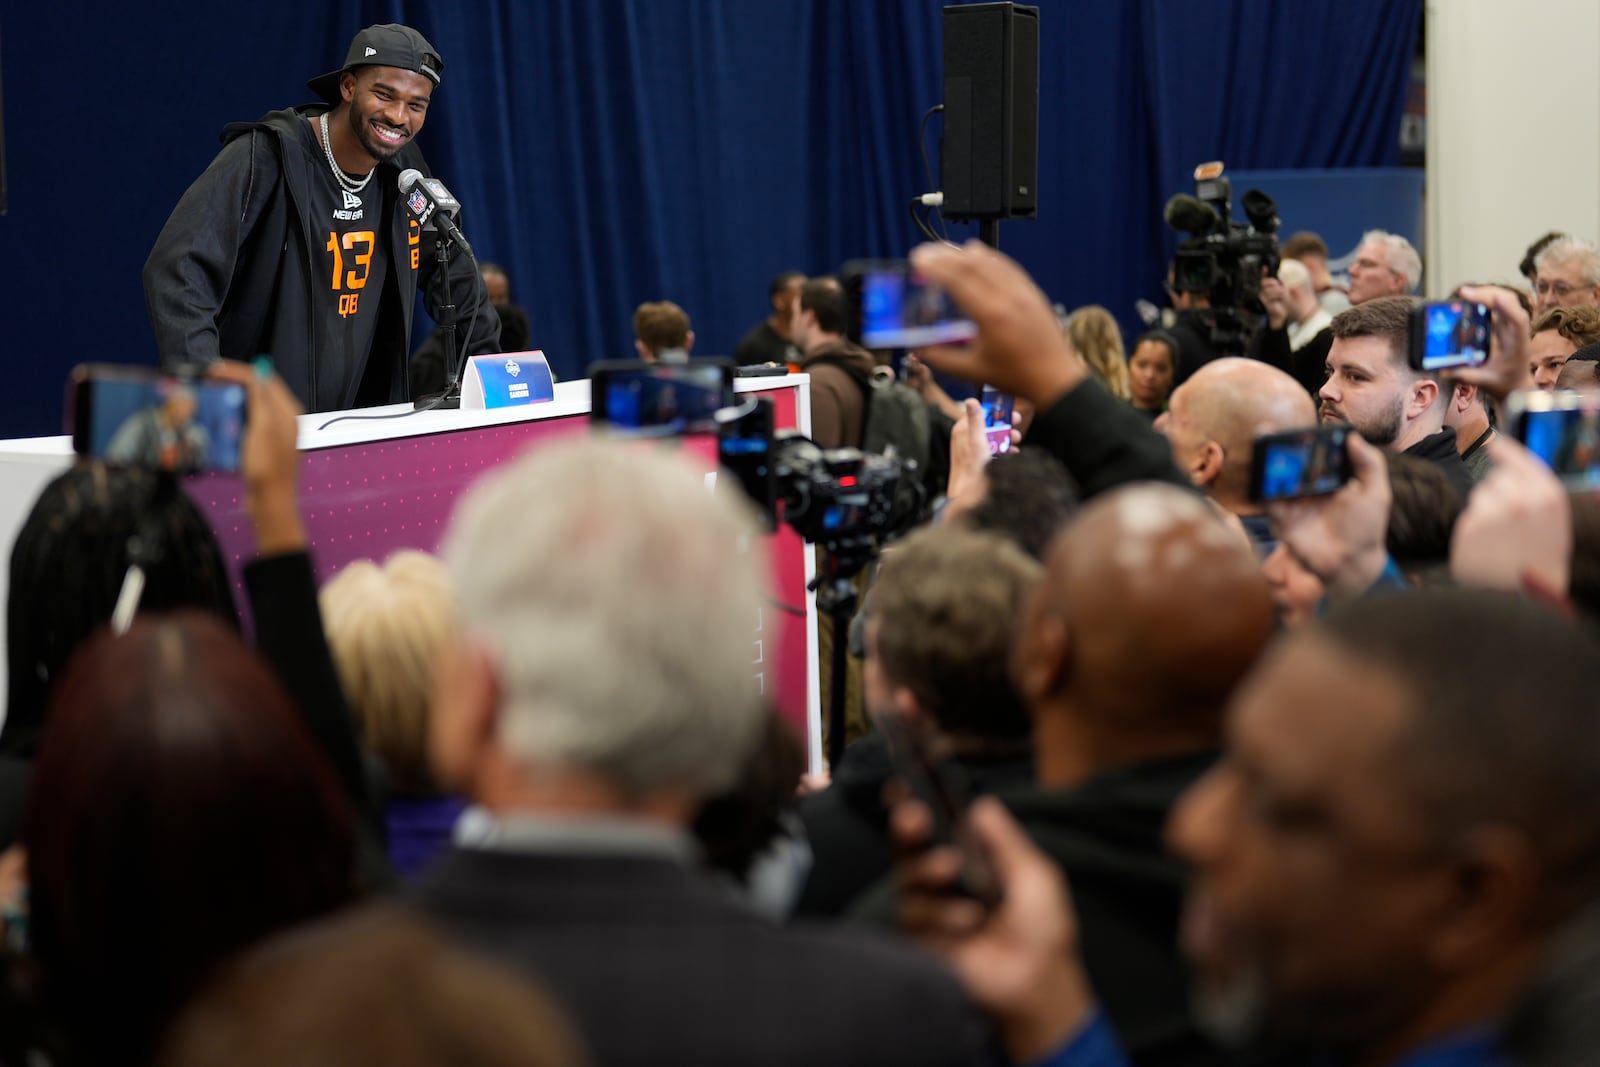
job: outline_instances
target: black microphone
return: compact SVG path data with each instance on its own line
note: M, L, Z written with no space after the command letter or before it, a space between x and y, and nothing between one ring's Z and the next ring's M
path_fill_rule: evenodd
M439 179L424 176L419 170L413 168L401 172L398 181L398 188L419 224L425 227L431 223L475 259L470 246L454 220L461 206Z
M1203 235L1213 232L1219 225L1221 220L1213 207L1194 196L1186 194L1176 194L1167 202L1164 212L1164 220L1173 229L1195 235Z

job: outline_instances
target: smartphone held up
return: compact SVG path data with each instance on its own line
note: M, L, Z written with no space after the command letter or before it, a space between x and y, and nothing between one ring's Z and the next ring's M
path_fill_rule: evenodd
M69 378L68 423L75 452L117 464L144 467L181 474L209 471L237 472L247 413L247 389L238 383L165 375L152 368L114 365L79 365Z
M1347 441L1353 429L1346 425L1329 425L1260 436L1255 439L1252 455L1250 498L1258 502L1270 502L1328 495L1337 491L1350 479L1352 472Z
M1600 488L1600 394L1570 390L1529 390L1512 393L1507 399L1508 422L1511 434L1543 461L1569 489L1590 490Z
M1011 447L1015 417L1014 398L989 386L983 386L981 404L984 417L985 434L991 456L1007 452Z
M976 326L961 313L943 290L925 279L907 261L853 261L844 265L841 273L850 307L850 336L867 349L905 349L966 342L977 336Z
M1484 304L1454 300L1421 304L1412 309L1410 326L1409 361L1414 370L1434 371L1483 365L1488 359L1492 320L1490 309Z

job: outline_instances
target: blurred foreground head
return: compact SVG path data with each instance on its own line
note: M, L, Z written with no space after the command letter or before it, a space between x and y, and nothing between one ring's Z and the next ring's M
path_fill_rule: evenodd
M29 866L31 931L46 1004L88 1062L141 1062L173 1012L225 957L278 929L332 911L352 896L353 848L351 819L333 778L276 677L223 623L195 611L137 620L124 636L102 631L83 644L56 686L38 752L22 835Z
M78 644L111 616L130 560L130 541L137 536L148 542L143 553L146 582L140 610L157 612L187 606L209 611L237 627L237 613L217 540L202 515L174 479L150 470L88 461L74 466L47 485L28 514L11 552L7 609L7 703L0 752L26 759L34 753L51 685Z
M613 805L637 806L658 798L683 811L734 783L761 734L763 712L752 676L752 638L761 615L765 560L748 505L733 494L707 492L703 474L666 451L613 440L590 439L540 450L486 477L460 505L443 550L456 583L465 635L443 669L432 737L436 768L487 807L523 806L533 792L547 799L581 781L586 794Z
M1058 787L1113 766L1213 747L1219 742L1222 708L1273 633L1274 606L1249 543L1197 494L1168 485L1136 485L1103 495L1084 507L1049 549L1046 576L1026 606L1012 661L1013 678L1034 715L1041 784Z
M1230 708L1228 753L1216 769L1184 798L1169 827L1170 844L1195 869L1184 944L1200 977L1198 1002L1215 1030L1238 1039L1269 1035L1337 1050L1345 1062L1401 1062L1423 1045L1494 1023L1506 1013L1556 926L1600 892L1600 722L1593 710L1600 684L1600 650L1591 631L1525 599L1458 589L1429 589L1350 602L1283 640L1254 672Z
M193 1002L173 1028L158 1067L196 1067L224 1063L239 1067L298 1064L326 1067L452 1065L456 1067L576 1067L586 1062L571 1027L548 998L517 976L452 946L420 919L396 909L378 908L295 931L259 947L230 967Z

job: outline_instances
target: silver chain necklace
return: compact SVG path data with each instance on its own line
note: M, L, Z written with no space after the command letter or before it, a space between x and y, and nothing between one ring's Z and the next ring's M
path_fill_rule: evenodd
M320 118L320 128L323 148L332 173L339 185L345 190L351 193L361 193L371 180L376 168L359 181L354 181L348 178L336 162L331 149L331 142L329 134L328 113L324 112Z

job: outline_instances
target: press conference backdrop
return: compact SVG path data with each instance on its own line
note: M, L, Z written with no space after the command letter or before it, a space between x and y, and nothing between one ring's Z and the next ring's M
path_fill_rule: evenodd
M11 211L0 219L0 287L6 311L0 437L56 433L66 369L85 358L154 362L138 273L171 206L215 154L222 125L310 99L304 80L339 65L351 34L369 22L404 21L421 29L441 51L447 68L418 145L464 206L464 227L480 257L502 263L532 321L532 340L565 378L595 359L629 356L632 307L645 299L674 299L692 314L700 353L725 353L766 311L766 281L782 268L827 272L849 257L901 255L919 239L906 205L928 186L916 132L923 111L941 99L942 5L931 0L474 0L470 3L326 0L315 3L15 3L0 12ZM1039 219L1003 225L1001 241L1061 304L1104 303L1131 329L1135 299L1155 297L1175 240L1160 222L1166 196L1190 189L1193 164L1218 157L1237 169L1372 167L1398 162L1396 133L1421 12L1419 0L1121 0L1117 3L1041 0Z

